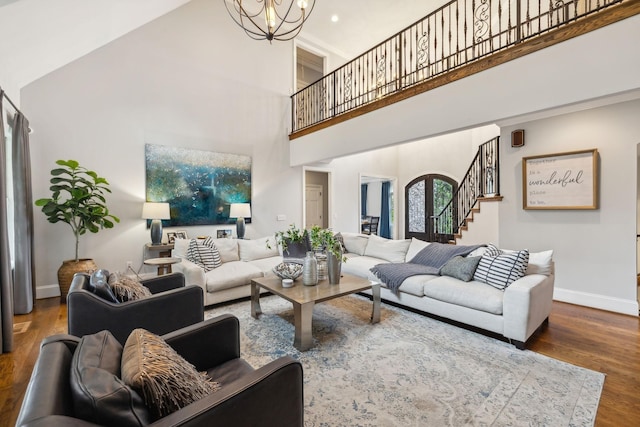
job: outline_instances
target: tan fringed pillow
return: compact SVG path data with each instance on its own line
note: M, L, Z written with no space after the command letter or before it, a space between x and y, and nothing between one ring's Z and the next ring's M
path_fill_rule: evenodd
M124 275L120 275L113 273L109 275L108 282L114 294L119 301L123 302L141 299L152 295L149 289L136 280Z
M130 334L124 346L121 363L121 375L124 382L142 395L146 405L154 419L159 419L210 394L219 388L219 384L213 381L204 373L200 373L174 350L160 337L144 329L138 328Z

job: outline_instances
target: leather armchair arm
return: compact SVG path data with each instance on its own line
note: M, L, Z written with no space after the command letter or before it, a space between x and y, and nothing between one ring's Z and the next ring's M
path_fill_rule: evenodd
M303 390L303 373L302 364L289 356L285 356L268 364L241 378L227 387L185 407L179 411L157 421L151 426L172 426L176 425L187 426L218 425L233 426L289 427L303 426L304 405Z
M18 425L21 427L92 427L100 427L99 425L80 419L68 416L56 415L50 415L35 420L20 424Z
M224 314L167 334L162 337L175 351L200 371L204 371L213 366L217 366L227 361L240 357L240 350L239 321L235 316Z
M185 286L185 276L181 273L174 273L141 280L140 282L150 290L152 294L155 294L178 288Z
M136 328L143 328L160 335L202 321L204 317L203 294L201 288L194 286L186 286L153 295L143 299L118 303L111 303L87 291L82 290L69 293L67 298L68 314L68 330L71 335L80 336L92 334L105 329L109 330L123 346L131 331Z

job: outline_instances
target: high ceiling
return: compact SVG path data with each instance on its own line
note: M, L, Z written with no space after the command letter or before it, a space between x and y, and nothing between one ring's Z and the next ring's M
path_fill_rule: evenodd
M355 57L425 16L446 2L445 0L402 0L391 2L387 0L318 0L301 33L301 36L325 45L345 54L347 58ZM330 17L335 14L340 18L336 24L332 22Z
M192 0L68 0L0 0L0 83L11 93L50 72L150 21ZM352 58L404 28L438 7L445 0L400 0L393 3L385 0L319 0L299 36L348 58ZM331 21L332 14L340 18L336 23Z

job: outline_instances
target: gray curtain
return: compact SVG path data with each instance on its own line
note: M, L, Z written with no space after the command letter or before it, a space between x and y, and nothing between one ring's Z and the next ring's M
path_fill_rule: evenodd
M4 97L4 93L0 88L0 197L0 323L1 352L5 353L13 350L13 287L11 269L11 259L9 249L9 240L7 218L7 191L5 186L7 181L7 170L6 147L4 128L4 112L2 106L2 101Z
M15 262L14 279L14 314L26 314L33 310L35 291L34 287L33 254L33 204L32 200L29 140L29 123L22 113L18 112L15 119L12 142L12 168L13 172L15 251L14 258Z

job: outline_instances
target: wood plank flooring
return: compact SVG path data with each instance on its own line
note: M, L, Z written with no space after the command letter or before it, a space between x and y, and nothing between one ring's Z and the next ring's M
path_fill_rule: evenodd
M595 426L640 426L640 318L562 303L554 302L549 326L533 337L527 349L573 364L605 373L606 377ZM66 306L60 304L58 298L37 300L34 311L30 314L15 316L16 330L14 337L14 352L0 355L0 427L14 426L33 366L37 357L41 340L48 335L66 332Z

